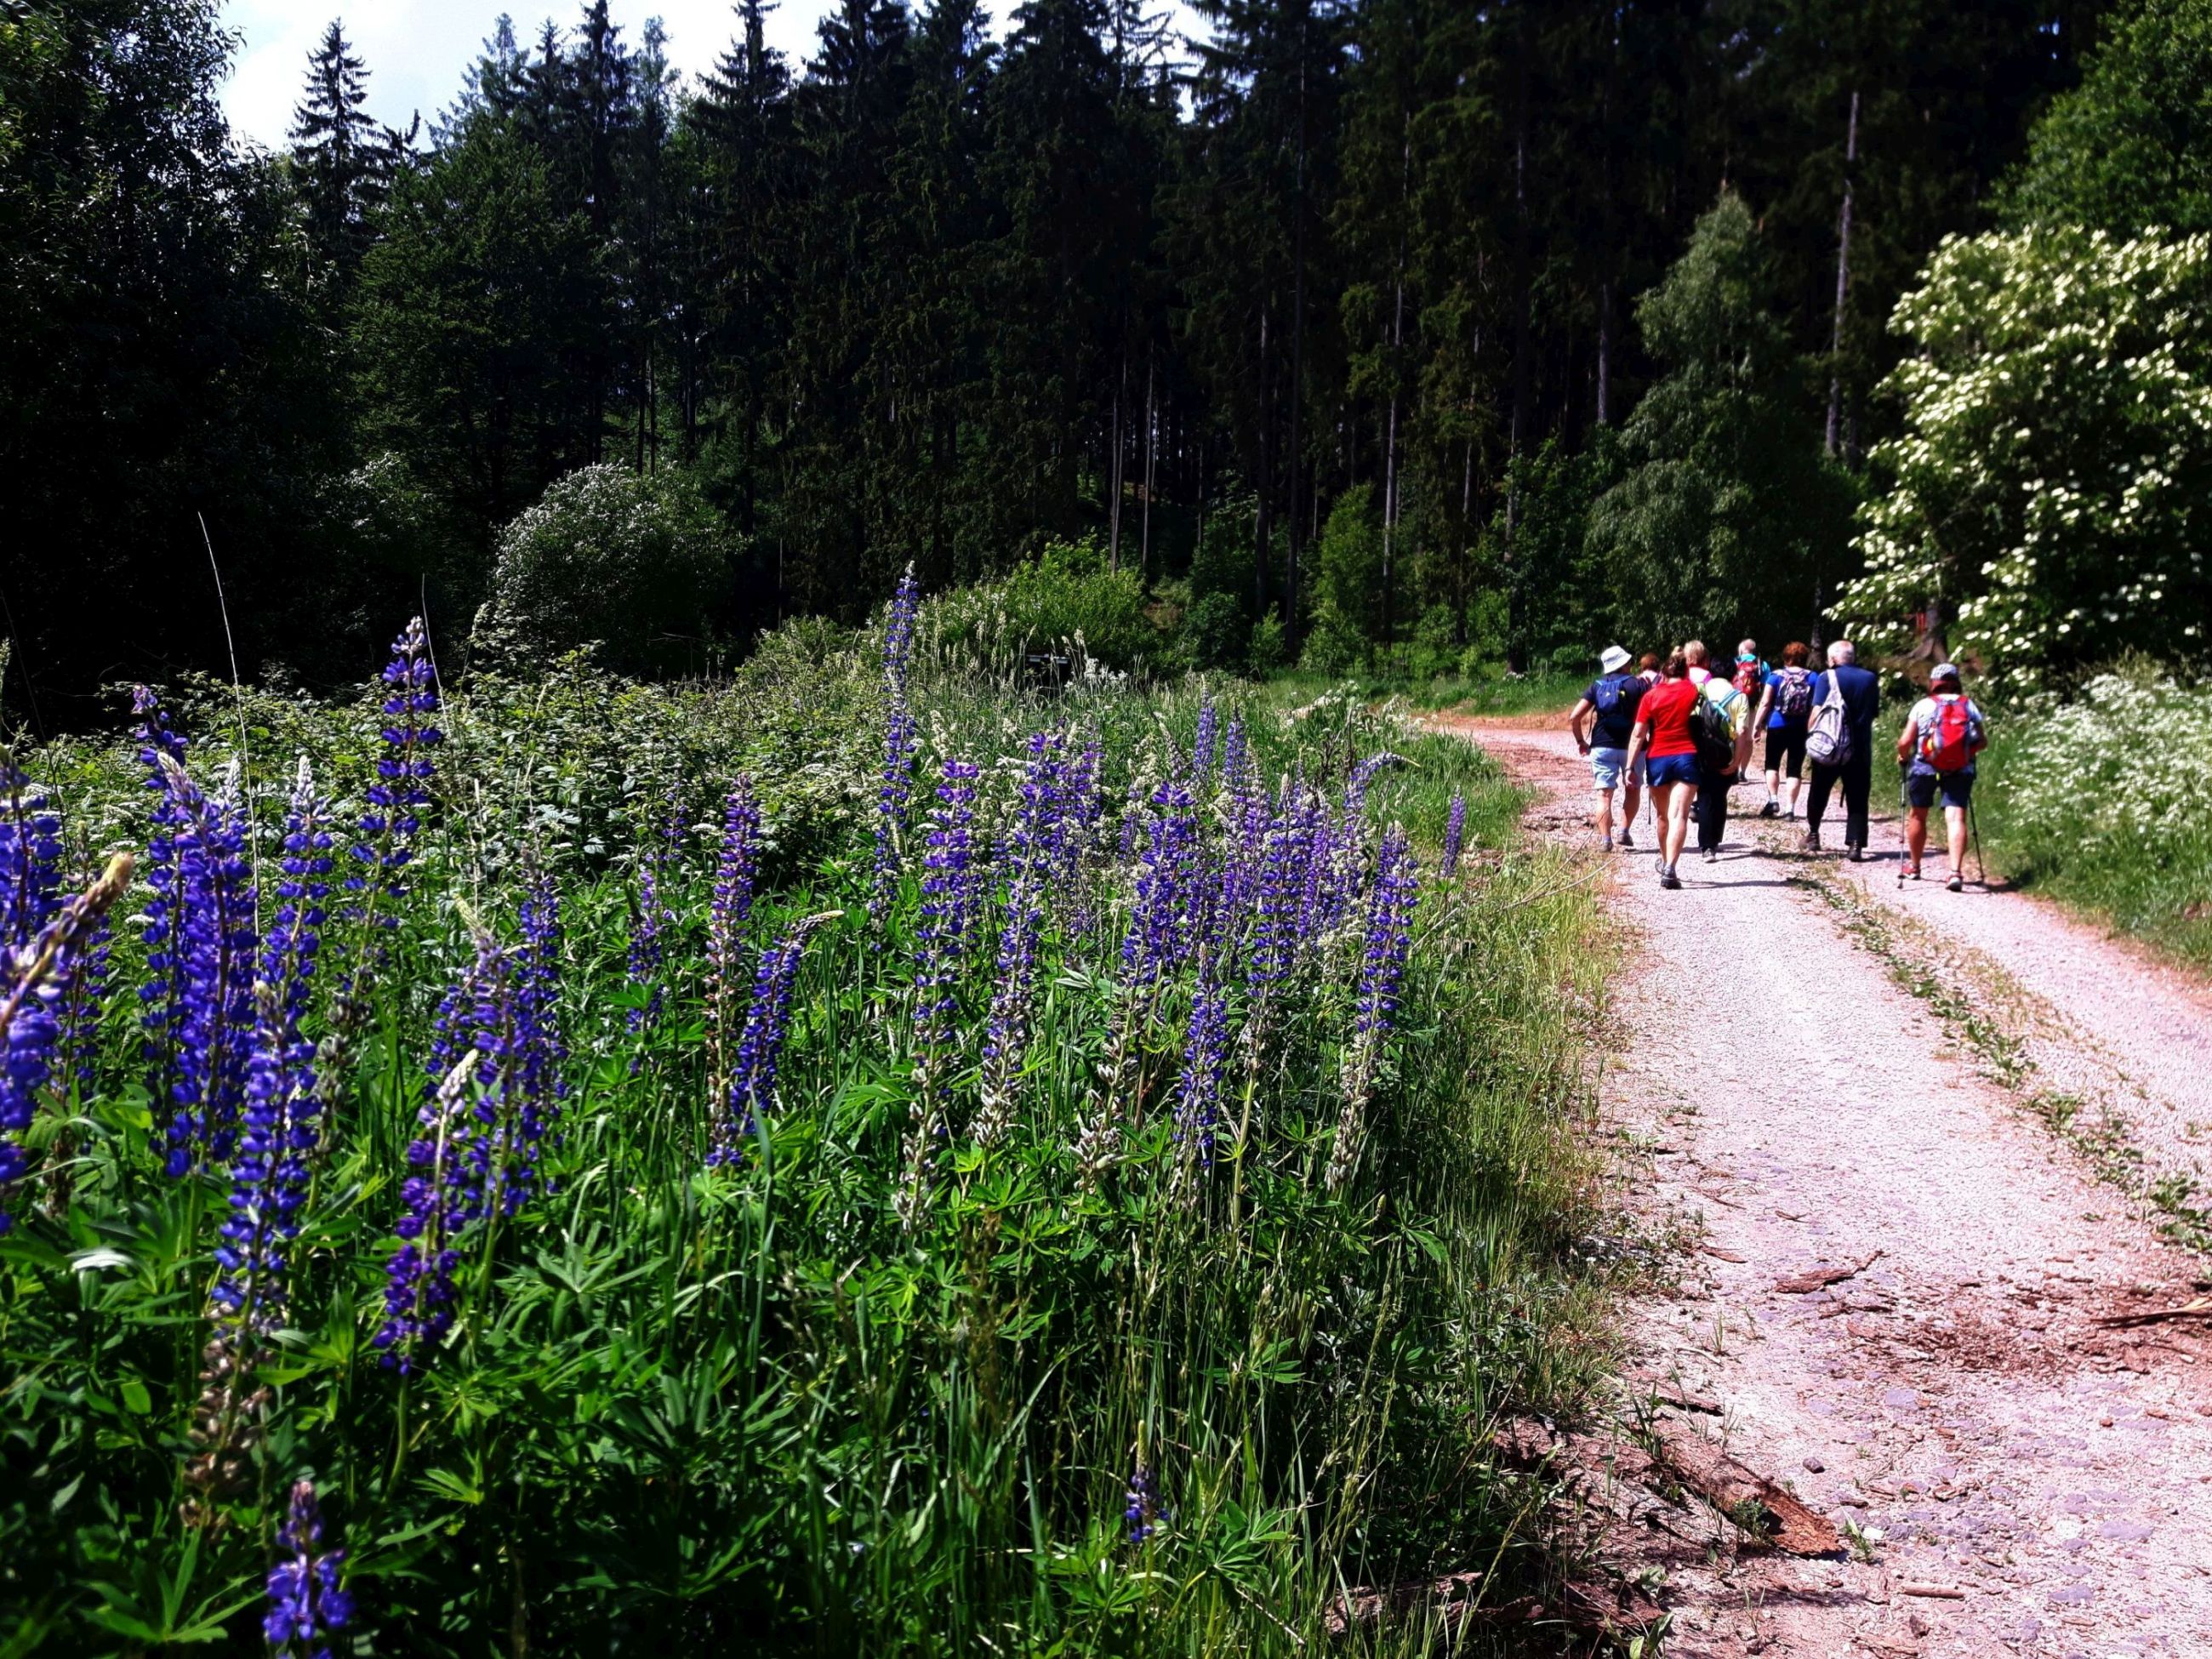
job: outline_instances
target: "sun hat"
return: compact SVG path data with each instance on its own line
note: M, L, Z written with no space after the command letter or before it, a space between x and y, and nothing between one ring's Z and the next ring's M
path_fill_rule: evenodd
M1610 645L1601 654L1601 662L1603 671L1607 673L1617 673L1632 661L1631 654L1617 645Z
M1963 677L1960 669L1955 664L1946 662L1936 665L1930 675L1930 685L1947 679L1963 683Z

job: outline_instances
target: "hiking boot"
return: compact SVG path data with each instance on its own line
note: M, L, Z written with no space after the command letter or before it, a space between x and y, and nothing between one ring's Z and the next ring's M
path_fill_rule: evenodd
M1635 845L1630 830L1624 828L1619 837L1619 846L1624 850L1633 850Z
M1772 818L1780 815L1781 809L1778 801L1770 799L1762 808L1760 817Z
M1614 839L1608 834L1603 839L1601 844L1601 852L1610 854L1614 849Z
M1963 890L1963 880L1961 875L1954 871L1950 876L1947 884L1948 890L1956 893Z
M1817 853L1822 850L1820 832L1817 828L1808 829L1802 842L1802 850L1810 853Z
M1862 845L1855 843L1848 843L1845 854L1850 862L1859 862L1863 860L1864 850Z
M1680 879L1671 866L1662 869L1660 878L1660 885L1666 890L1678 890L1682 886Z

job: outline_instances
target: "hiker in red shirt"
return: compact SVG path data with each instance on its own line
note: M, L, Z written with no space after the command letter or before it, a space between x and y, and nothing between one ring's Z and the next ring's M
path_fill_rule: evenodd
M1626 769L1632 776L1641 761L1660 825L1660 885L1671 890L1681 886L1675 867L1687 833L1691 805L1698 790L1699 771L1690 717L1699 694L1688 678L1689 663L1679 649L1667 659L1661 679L1638 702Z

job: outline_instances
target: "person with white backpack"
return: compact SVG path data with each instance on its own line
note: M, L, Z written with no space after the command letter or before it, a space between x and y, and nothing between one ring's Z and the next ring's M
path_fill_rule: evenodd
M1909 859L1903 876L1919 880L1927 835L1929 813L1940 793L1944 806L1949 875L1947 886L1953 893L1961 890L1976 757L1988 744L1987 728L1982 711L1965 694L1960 668L1946 662L1933 669L1927 696L1914 703L1897 742L1897 757L1903 768L1908 806L1906 833Z
M1632 830L1643 795L1641 772L1628 766L1628 750L1640 701L1649 688L1646 681L1632 670L1629 653L1617 646L1608 646L1601 655L1601 675L1589 686L1571 713L1570 727L1582 754L1589 758L1597 799L1594 823L1607 853L1614 848L1613 810L1615 791L1625 790L1625 809L1620 820L1619 842L1623 848L1633 848Z
M1804 789L1803 773L1808 730L1814 706L1814 676L1808 665L1810 648L1802 641L1792 641L1784 648L1780 666L1767 672L1754 725L1765 733L1765 778L1767 797L1760 815L1768 817L1784 816L1780 787L1786 772L1789 787L1788 819L1796 820Z
M1806 813L1806 851L1820 851L1821 824L1831 794L1840 782L1844 803L1846 855L1854 862L1863 859L1868 839L1874 726L1879 714L1879 682L1875 673L1856 665L1854 644L1838 640L1826 649L1827 667L1815 680L1814 711L1808 727L1807 757L1813 770Z

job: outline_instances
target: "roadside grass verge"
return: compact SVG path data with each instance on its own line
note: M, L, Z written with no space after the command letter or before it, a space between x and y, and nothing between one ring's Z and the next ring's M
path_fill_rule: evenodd
M925 660L913 665L912 805L882 817L888 704L879 638L801 626L774 638L726 684L661 690L565 668L451 687L408 860L384 862L365 791L394 777L384 687L344 707L200 687L176 709L204 798L153 790L129 743L25 751L13 815L55 813L58 886L117 846L146 852L176 799L242 837L239 865L184 864L179 882L261 880L217 946L255 963L274 923L294 767L305 756L337 836L325 953L297 1018L317 1066L296 1224L244 1322L211 1295L252 1170L177 1108L239 1112L178 1043L259 1043L235 1003L148 1029L168 994L135 891L27 1128L0 1262L0 1645L94 1652L252 1638L294 1482L311 1481L355 1605L353 1638L426 1654L602 1651L1176 1655L1314 1652L1340 1590L1478 1568L1490 1602L1548 1580L1540 1486L1494 1464L1487 1430L1507 1412L1572 1413L1607 1369L1601 1280L1572 1251L1595 1211L1588 1012L1599 995L1593 900L1559 854L1520 840L1519 794L1479 750L1337 698L1091 679L1050 692ZM478 1175L434 1224L455 1253L444 1322L389 1338L404 1255L458 1136ZM1019 829L1042 754L1072 826L1042 882L1031 970L1009 966ZM1383 1018L1376 963L1396 947L1382 879L1395 824L1409 836L1420 891ZM758 815L746 913L732 909L726 793L745 775ZM1289 909L1264 910L1267 859L1327 829ZM1442 1652L1446 1633L1417 1618L1353 1635L1350 1652ZM1453 795L1466 799L1472 855L1447 878L1437 851ZM760 1029L781 1036L767 1081L741 1092L729 1080ZM780 1003L763 969L799 926L811 928ZM1292 954L1255 977L1265 927L1297 928ZM522 928L524 901L560 908L550 947ZM1346 781L1386 750L1360 807Z

